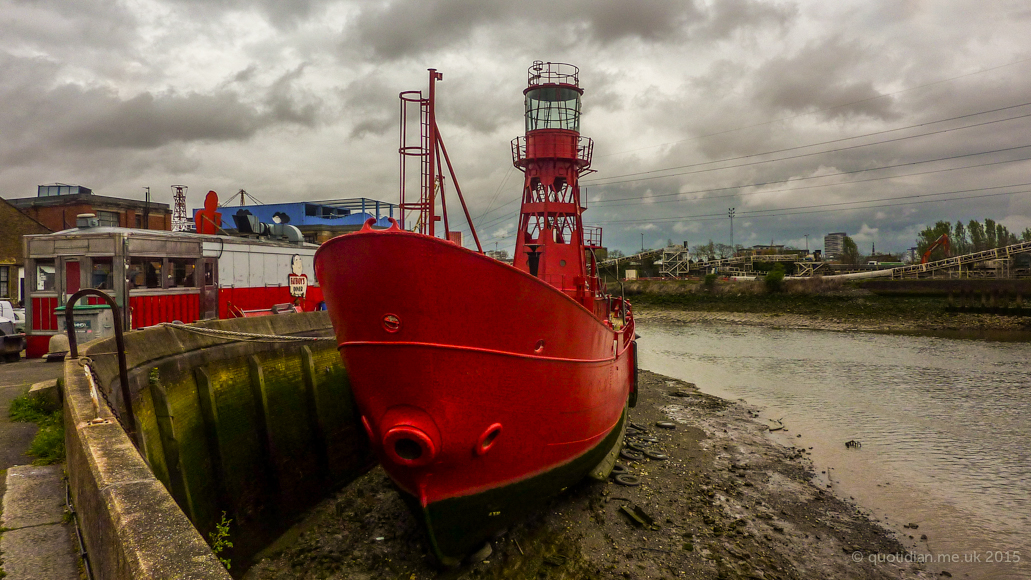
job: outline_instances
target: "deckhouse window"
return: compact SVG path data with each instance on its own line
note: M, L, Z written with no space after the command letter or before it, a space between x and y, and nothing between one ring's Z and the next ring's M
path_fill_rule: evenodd
M129 270L127 276L130 289L157 288L161 288L162 258L133 258L130 262Z
M91 287L103 290L109 290L113 288L113 271L112 258L92 258Z
M169 287L196 287L195 277L196 264L194 259L186 258L169 258L172 272Z
M53 260L36 260L36 291L54 291L56 288L56 274L55 265Z

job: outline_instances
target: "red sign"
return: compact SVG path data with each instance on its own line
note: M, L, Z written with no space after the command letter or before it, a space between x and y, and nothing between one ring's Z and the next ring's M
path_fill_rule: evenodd
M307 276L303 274L299 275L292 274L288 276L291 296L301 298L305 297L307 288Z

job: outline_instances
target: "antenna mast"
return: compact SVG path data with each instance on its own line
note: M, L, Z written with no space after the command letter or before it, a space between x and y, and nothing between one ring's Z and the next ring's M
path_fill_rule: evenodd
M171 226L172 231L177 232L186 231L187 227L186 194L189 186L181 185L172 185L174 202Z

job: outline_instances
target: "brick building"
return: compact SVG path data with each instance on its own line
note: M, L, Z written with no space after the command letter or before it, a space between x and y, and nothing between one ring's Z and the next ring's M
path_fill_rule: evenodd
M24 277L25 258L22 235L50 233L50 229L24 214L11 204L0 198L0 245L0 299L9 300L13 302L21 302L24 296L20 282Z
M10 199L9 203L54 232L76 227L76 215L84 213L94 213L102 226L167 230L171 229L171 210L168 204L156 203L130 199L101 196L93 194L91 189L76 185L56 184L38 186L37 197ZM145 224L144 215L149 216Z

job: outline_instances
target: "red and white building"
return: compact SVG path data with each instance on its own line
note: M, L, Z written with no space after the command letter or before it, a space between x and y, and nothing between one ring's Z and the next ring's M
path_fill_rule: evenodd
M65 305L69 297L82 288L97 288L111 294L122 311L122 318L128 330L176 320L187 323L203 319L228 318L268 314L275 305L292 304L297 310L310 311L323 308L321 288L315 278L312 261L317 245L312 244L218 235L95 226L95 221L79 218L80 227L49 234L24 236L26 264L25 269L27 357L42 357L48 350L50 338L60 330L55 309ZM301 285L305 288L303 296L291 296L291 275L296 293ZM297 285L297 268L307 281ZM99 299L88 297L88 304L100 303Z

